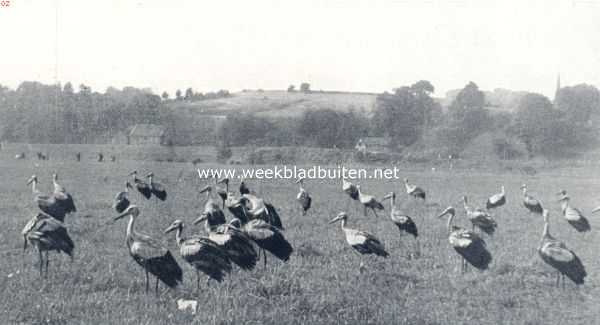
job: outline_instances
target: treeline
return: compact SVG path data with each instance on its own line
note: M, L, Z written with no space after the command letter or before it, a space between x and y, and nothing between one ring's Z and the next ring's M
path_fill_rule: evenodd
M448 107L444 109L432 96L435 89L431 83L424 80L377 95L374 111L369 115L351 110L335 110L324 107L305 111L300 117L275 118L263 117L241 111L233 112L221 123L197 123L205 117L187 115L168 104L175 100L197 100L232 96L225 90L214 93L199 94L189 88L184 95L178 93L173 100L165 93L162 97L154 94L150 90L127 87L123 89L108 88L104 93L95 92L88 86L81 84L76 91L72 84L58 85L45 85L38 82L24 82L15 90L0 86L0 139L4 141L38 143L109 143L118 134L127 132L133 125L140 123L158 124L166 127L168 143L176 145L218 144L224 153L229 146L290 146L299 145L332 148L353 148L359 138L369 136L385 137L390 140L392 149L399 151L412 146L412 151L434 148L438 153L459 155L469 142L483 133L490 132L499 135L494 144L505 159L518 155L519 151L511 147L513 143L521 143L529 156L542 155L550 156L568 153L572 150L581 150L596 140L598 127L590 121L600 113L600 92L593 86L584 84L558 89L554 102L540 94L529 93L523 96L512 112L487 109L485 95L473 81L461 89ZM308 84L299 88L310 89Z

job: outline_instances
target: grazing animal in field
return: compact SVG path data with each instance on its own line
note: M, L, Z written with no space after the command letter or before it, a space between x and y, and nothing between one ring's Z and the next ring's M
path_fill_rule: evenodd
M151 193L156 197L162 201L165 201L167 197L167 193L163 185L159 183L153 181L154 176L153 172L151 172L147 174L148 182L150 189Z
M487 201L486 202L486 209L491 210L489 209L494 209L504 205L506 203L505 188L502 184L500 193L495 194L489 197Z
M150 199L152 195L152 190L149 184L138 178L137 177L137 170L135 170L129 174L132 176L132 181L134 185L140 194L147 199Z
M271 225L262 219L253 219L243 224L240 219L235 218L230 221L229 226L241 231L259 246L263 253L264 261L264 268L267 264L267 256L265 251L268 251L279 259L285 262L288 261L293 252L293 248L289 242L285 238L280 229Z
M531 196L527 193L527 187L524 183L521 187L523 195L523 205L532 213L542 215L544 209L543 208L541 202Z
M131 205L120 215L115 218L116 221L126 216L130 216L126 234L126 241L131 257L144 269L146 278L146 294L149 289L149 273L156 277L155 291L158 295L159 280L169 287L173 288L179 285L182 281L182 270L168 249L162 246L160 242L147 235L136 232L134 226L136 219L140 214L139 208L135 205Z
M209 185L201 189L199 193L207 193L207 200L205 204L204 209L200 217L193 222L195 225L205 221L205 229L208 233L216 231L217 227L226 223L226 219L224 214L219 205L211 197L212 187Z
M302 210L302 215L304 216L310 208L311 207L312 199L309 193L305 190L304 185L304 178L300 178L295 182L299 184L299 192L296 197L296 199L300 205L300 206Z
M542 260L552 267L557 270L557 277L556 286L558 287L562 278L564 287L564 278L565 276L578 285L583 284L587 274L581 261L575 253L567 248L565 244L551 236L549 232L548 210L543 210L544 223L544 227L541 240L538 248L538 252Z
M465 272L467 269L467 265L470 264L480 270L487 270L492 260L491 254L487 249L485 242L481 237L474 232L454 225L452 223L455 216L455 209L452 207L448 207L437 217L440 218L446 215L449 215L447 225L449 243L462 258L461 268L461 272Z
M382 201L390 199L390 217L393 223L397 226L399 230L401 235L405 233L412 235L415 239L415 244L416 246L414 254L417 255L419 254L418 229L416 224L411 217L402 213L396 208L395 204L396 196L395 192L390 192L389 194L383 197Z
M469 207L467 201L467 197L463 195L463 200L464 208L467 214L468 219L472 222L472 229L474 232L475 226L484 232L489 235L493 235L497 227L497 224L490 214L481 208L477 208L473 209Z
M426 192L421 188L415 185L409 183L408 179L406 177L404 180L405 189L407 194L415 198L418 198L424 200L426 199Z
M53 174L53 182L54 190L53 195L56 200L57 204L63 205L65 213L71 213L77 211L72 195L66 191L66 189L58 183L57 184L58 177L56 173Z
M222 282L226 274L230 273L232 269L231 263L229 258L227 252L220 247L214 242L208 238L200 236L196 236L184 238L182 235L184 224L181 220L176 220L165 230L165 234L176 230L175 237L176 241L179 248L181 257L187 262L196 270L197 280L197 288L200 288L200 272L206 274L210 279L214 279L218 282Z
M125 183L125 187L124 191L122 191L116 194L114 200L113 204L113 208L119 213L122 213L124 210L128 208L130 204L130 200L128 199L129 189L133 187L131 185L127 180Z
M44 274L43 269L45 265L45 278L48 274L49 258L49 251L63 252L73 259L74 243L68 234L67 230L61 222L51 216L44 213L38 213L26 224L21 233L24 239L24 250L26 250L28 243L37 248L39 255L39 267L40 277Z
M570 206L570 198L567 194L565 190L563 190L557 194L562 195L562 196L559 200L561 207L563 216L569 224L579 232L586 232L591 230L590 223L580 210Z
M341 212L328 223L332 224L341 221L341 227L345 235L347 243L355 250L359 253L364 255L367 254L372 254L383 257L388 257L389 255L381 241L371 234L360 230L352 229L346 227L348 216L345 212Z
M63 222L67 214L67 210L70 210L67 205L62 202L58 202L56 197L54 194L48 195L42 194L37 188L38 180L36 175L32 175L27 183L32 185L33 200L38 206L41 211L50 216L62 222Z
M367 217L367 208L370 208L372 210L376 217L378 217L376 210L384 210L384 206L373 196L362 193L360 186L361 185L357 185L358 196L360 203L364 206L364 210L363 215Z

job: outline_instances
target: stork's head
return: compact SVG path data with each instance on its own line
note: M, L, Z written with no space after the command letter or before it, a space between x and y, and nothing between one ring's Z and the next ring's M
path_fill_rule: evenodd
M389 193L382 198L382 201L384 201L388 199L395 199L396 197L395 191L394 193L393 191Z
M56 182L58 178L57 174L55 171L52 175L54 183L55 182Z
M199 193L203 193L208 192L209 194L212 190L212 187L209 185L206 186L199 191Z
M527 188L527 186L524 182L520 187L521 190L525 191Z
M200 224L202 222L207 220L208 218L208 214L206 213L202 213L197 219L193 221L193 224L196 225Z
M128 181L125 182L125 187L128 188L133 188L130 182Z
M305 178L306 177L302 177L298 178L295 182L296 183L303 184L303 182Z
M455 215L456 211L455 210L452 206L448 207L447 207L441 214L436 217L439 218L440 218L446 215L456 216Z
M559 199L556 201L560 203L567 202L570 200L570 197L565 194L566 195L564 195Z
M405 184L408 184L408 178L404 178L403 180Z
M154 176L153 172L149 172L146 176L146 177L151 178L149 177L154 177Z
M222 178L216 181L216 184L223 184L228 185L229 183L229 178L225 177L226 178Z
M165 232L163 233L168 233L174 231L172 230L182 229L184 226L184 224L182 220L176 219L178 220L173 221L171 225L163 231Z
M345 212L340 212L336 217L332 219L329 223L332 224L339 221L343 220L346 221L348 217L347 213Z
M27 184L28 185L34 182L36 182L37 184L38 180L36 175L33 175L28 179Z
M130 205L123 213L114 218L114 220L118 220L125 217L129 215L135 218L139 216L140 212L139 208L135 205Z
M127 175L129 176L133 176L134 180L137 176L137 170L134 170Z
M561 195L565 196L567 195L567 191L563 189L561 190L557 193L557 195Z

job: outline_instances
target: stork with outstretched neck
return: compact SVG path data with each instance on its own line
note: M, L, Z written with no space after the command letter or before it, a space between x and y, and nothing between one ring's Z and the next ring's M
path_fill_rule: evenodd
M544 210L540 201L528 194L527 189L527 184L522 184L521 188L523 195L523 205L532 213L542 215Z
M399 230L401 235L405 233L413 236L415 240L415 246L416 244L414 255L417 256L419 255L419 251L418 232L417 226L411 217L402 213L397 208L395 204L396 196L395 192L390 192L389 194L383 197L382 201L390 199L390 217L393 223L397 226Z
M455 209L452 207L447 207L437 218L441 218L448 214L447 229L449 243L462 258L461 271L463 274L467 269L468 263L480 270L487 270L492 260L491 253L488 251L484 240L474 232L454 225L452 223L456 213Z
M205 221L205 230L208 232L216 231L217 227L226 223L226 219L224 214L219 205L216 201L212 199L211 194L212 190L212 186L208 185L201 189L199 194L206 193L206 202L202 213L199 218L194 221L194 224L198 224Z
M145 234L139 233L135 230L135 222L140 213L139 208L135 205L131 205L120 215L113 219L118 220L127 216L130 216L126 232L126 242L130 254L134 261L144 269L146 278L146 294L149 290L149 273L156 277L155 291L158 295L159 280L168 286L174 288L182 282L182 270L168 249L162 246L160 242Z
M229 195L229 178L223 178L215 181L215 185L221 184L225 184L225 189L219 188L217 186L217 193L222 200L222 209L225 209L226 205L226 202Z
M157 198L162 201L165 201L167 197L167 193L166 190L163 185L159 183L154 181L154 174L153 172L149 172L146 177L148 178L148 183L151 193Z
M557 271L557 277L556 286L559 287L561 279L564 287L564 278L565 276L578 285L583 284L587 274L583 265L580 259L574 252L567 248L565 244L551 236L549 232L549 216L547 210L543 210L544 227L538 250L539 255L543 261L552 267Z
M364 216L367 216L367 210L368 208L372 210L376 217L378 217L376 210L384 210L384 206L373 196L372 195L364 194L361 190L361 189L360 185L357 185L358 197L360 202L364 207Z
M570 205L570 198L567 194L566 190L563 190L558 193L561 197L558 201L561 205L561 208L563 216L569 224L579 232L587 232L591 230L590 223L580 210L575 208Z

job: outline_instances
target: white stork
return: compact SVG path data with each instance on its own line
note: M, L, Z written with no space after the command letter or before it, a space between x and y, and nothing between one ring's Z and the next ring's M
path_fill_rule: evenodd
M300 206L302 210L302 215L304 216L310 208L311 207L312 199L310 195L306 190L304 187L304 178L300 178L295 182L299 184L299 192L296 197L296 199L300 205Z
M148 178L148 182L150 189L151 193L156 197L162 201L165 201L167 197L167 193L166 190L162 184L155 182L154 181L154 174L153 172L149 172L146 177Z
M282 230L284 229L281 219L277 211L273 205L269 203L265 202L265 200L256 196L252 194L244 194L241 199L244 204L246 208L246 214L249 219L261 219L265 221L269 224Z
M57 204L62 205L66 214L71 213L77 211L72 195L66 191L66 189L57 182L58 178L57 174L55 172L53 175L53 182L54 190L53 195L56 200Z
M116 213L121 213L130 206L130 201L128 197L130 187L131 188L132 188L131 184L127 181L126 180L124 191L122 191L116 194L114 200L113 204L113 208L118 212Z
M131 205L120 215L113 219L118 220L126 216L130 216L126 234L126 242L131 256L138 264L144 268L146 279L146 294L149 289L149 273L153 274L156 278L155 292L158 294L159 280L168 286L174 288L182 282L182 270L168 249L163 247L161 243L147 235L136 232L134 226L136 219L140 214L139 208L135 205Z
M138 178L137 177L137 170L135 170L128 175L132 177L132 181L134 185L140 194L147 199L150 199L152 195L152 190L149 184Z
M54 194L48 195L43 194L37 189L38 179L36 175L32 175L30 179L27 182L28 186L30 183L32 186L33 200L38 206L41 211L50 216L62 222L63 222L67 213L68 208L63 202L59 202Z
M393 223L397 226L399 230L401 235L404 233L414 236L416 245L415 255L419 255L418 236L418 231L417 226L410 216L404 214L396 208L395 203L396 196L395 192L391 192L382 198L382 202L388 199L390 200L390 210L391 208L390 216Z
M199 193L207 193L207 200L205 204L204 210L200 217L193 222L194 225L201 223L203 221L205 221L205 229L208 233L216 231L217 227L226 223L225 216L218 203L213 200L211 196L212 188L209 184L202 189L201 189Z
M197 287L199 290L200 284L200 272L206 274L210 279L214 279L218 282L222 282L226 274L230 273L232 268L228 254L214 242L208 238L200 236L196 236L184 238L182 235L184 224L181 220L176 220L163 232L168 233L176 230L175 237L176 241L179 248L181 257L187 262L196 270L197 279Z
M564 243L556 239L550 235L549 230L548 210L543 210L544 226L542 237L538 248L538 252L542 260L557 270L557 279L556 286L558 287L562 276L564 287L564 277L566 276L576 284L578 285L584 283L584 279L587 275L584 267L578 256L572 251L568 249Z
M244 233L262 249L264 260L264 267L266 267L267 261L267 256L265 251L268 251L279 259L285 262L288 261L293 252L293 248L289 242L285 238L280 229L272 225L261 219L253 219L243 224L240 219L235 218L230 221L229 226L238 229Z
M467 200L467 196L463 196L463 200L464 208L467 214L468 218L472 224L472 231L476 227L484 232L489 235L493 235L497 227L497 224L491 215L481 208L477 208L473 209L468 206Z
M229 193L229 179L227 178L223 178L219 180L215 180L215 185L221 184L225 184L225 190L222 189L217 187L217 193L222 200L222 209L225 209L226 200L227 200Z
M344 179L342 179L342 190L347 194L349 198L348 200L347 207L349 206L350 202L350 200L358 201L359 197L358 188L353 183L349 182Z
M51 251L63 252L72 258L74 248L74 244L62 222L42 212L37 214L26 224L21 233L24 239L24 251L28 243L37 248L39 255L39 268L40 276L43 276L43 268L45 264L45 278L48 274L49 258L48 253ZM45 254L45 259L44 256L43 251Z
M328 223L332 224L341 221L341 227L345 235L347 243L357 252L364 255L368 254L372 254L386 258L389 254L381 241L371 234L366 232L346 227L348 216L346 212L341 212Z
M500 193L495 194L491 196L490 196L486 202L486 209L489 210L497 208L505 204L506 203L505 188L502 184Z
M404 183L407 194L415 198L419 198L423 200L427 199L426 198L426 194L424 190L416 185L410 184L407 178L404 178Z
M543 208L541 202L531 196L527 193L527 187L524 183L521 187L523 195L523 204L531 213L538 214L542 215L544 209Z
M591 230L590 223L580 210L570 206L570 198L565 190L563 190L557 194L562 196L559 200L561 207L563 216L569 224L575 228L579 232L586 232Z
M481 270L487 269L492 260L492 256L486 247L485 241L475 233L466 229L453 225L452 222L455 215L455 209L452 207L448 207L437 217L440 218L446 215L449 215L447 225L449 243L462 258L461 268L461 272L465 272L467 268L467 263L468 263Z
M367 216L367 208L370 208L372 210L376 217L378 217L376 210L384 210L384 206L373 196L362 193L361 189L360 188L360 184L356 186L358 193L358 197L360 202L364 207L364 216Z

